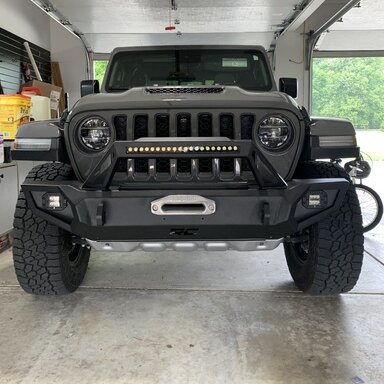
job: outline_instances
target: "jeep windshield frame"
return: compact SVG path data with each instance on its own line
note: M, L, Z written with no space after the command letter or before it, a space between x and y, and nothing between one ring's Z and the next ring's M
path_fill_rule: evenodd
M192 47L173 47L139 48L117 51L113 55L107 70L107 75L103 87L105 92L110 93L124 92L134 87L170 87L181 86L186 87L237 86L247 91L258 92L274 91L275 87L270 68L264 51L254 47L233 48L229 47L216 48L208 47Z

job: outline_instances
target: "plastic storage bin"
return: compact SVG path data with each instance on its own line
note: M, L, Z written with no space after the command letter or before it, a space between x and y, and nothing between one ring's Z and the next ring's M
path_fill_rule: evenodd
M30 97L22 95L15 94L13 95L0 95L0 130L3 134L4 140L14 140L17 130L20 125L24 123L29 122L31 105L32 105Z

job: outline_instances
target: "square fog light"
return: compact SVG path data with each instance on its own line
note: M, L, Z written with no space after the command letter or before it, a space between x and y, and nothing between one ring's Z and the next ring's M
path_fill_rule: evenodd
M42 200L42 204L44 208L52 210L61 210L65 208L67 204L66 200L65 199L61 194L55 193L47 193L43 195Z
M323 191L310 191L306 193L302 200L303 206L308 209L322 209L327 207L328 201L328 197L326 192L322 190Z

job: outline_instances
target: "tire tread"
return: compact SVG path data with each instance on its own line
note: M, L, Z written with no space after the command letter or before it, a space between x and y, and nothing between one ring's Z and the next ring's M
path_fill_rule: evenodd
M362 266L364 247L361 212L354 185L350 183L344 200L339 210L311 227L315 231L314 242L311 246L312 251L315 255L311 265L311 273L299 278L297 265L289 261L289 252L285 246L288 264L291 274L299 288L311 294L318 295L325 295L336 294L350 291L355 285L358 280ZM342 177L350 180L348 174L340 167L332 163L310 161L301 165L295 176L299 178L311 177L322 178L338 178Z
M84 277L85 271L81 271L79 276L74 284L66 278L62 260L62 256L65 251L64 236L65 232L60 228L39 217L35 216L29 208L23 192L21 190L17 203L14 218L14 234L13 255L15 271L19 282L21 286L26 292L41 295L56 295L68 293L73 291L78 287L77 282ZM56 181L63 180L68 180L74 177L72 169L69 165L60 163L46 163L33 168L26 177L26 180ZM86 265L89 260L85 260Z

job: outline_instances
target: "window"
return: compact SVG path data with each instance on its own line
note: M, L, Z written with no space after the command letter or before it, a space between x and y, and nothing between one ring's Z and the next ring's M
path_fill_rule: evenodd
M272 84L263 53L254 50L230 49L217 50L213 49L201 49L177 50L164 49L162 50L122 51L114 56L106 88L110 92L122 92L133 87L154 86L174 86L181 85L192 86L229 85L238 86L244 89L254 91L267 91L271 89Z
M100 85L102 84L104 77L106 69L108 62L107 60L94 60L93 63L94 79L99 81Z
M375 159L384 161L384 155L382 149L384 145L384 99L383 95L384 73L384 57L356 57L352 58L314 58L313 64L312 111L312 116L323 116L343 118L351 120L357 130L358 143L362 150Z

